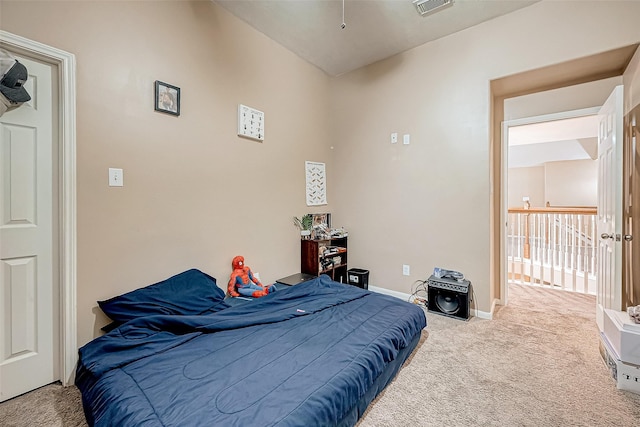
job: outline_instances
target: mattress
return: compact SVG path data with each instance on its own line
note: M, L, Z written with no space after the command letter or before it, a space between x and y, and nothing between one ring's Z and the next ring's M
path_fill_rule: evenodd
M151 315L131 320L80 348L76 383L82 393L83 406L89 424L99 426L311 426L343 426L355 424L371 401L390 382L418 342L426 321L424 311L417 306L392 297L331 281L326 275L274 293L252 302L203 315Z

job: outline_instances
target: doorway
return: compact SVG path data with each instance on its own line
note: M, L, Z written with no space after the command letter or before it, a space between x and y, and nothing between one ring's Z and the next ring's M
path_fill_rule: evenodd
M503 144L503 122L510 119L505 113L505 101L521 96L536 94L544 92L612 78L619 78L638 48L638 43L606 52L498 79L491 81L492 105L491 165L492 193L492 201L490 210L491 222L491 281L492 285L491 296L494 304L506 304L506 296L507 270L504 264L507 257L505 244L503 244L507 221L506 198L507 178L503 160L506 150Z
M596 295L596 255L597 251L596 220L598 166L597 161L598 107L594 107L505 121L503 127L505 154L503 168L506 177L505 198L507 213L506 253L507 285L532 285ZM572 91L591 91L596 103L602 104L619 79L615 78L593 84L583 84L578 87L551 91L547 97L555 105L561 97L572 97ZM509 116L517 103L525 104L531 101L524 95L507 106L506 116ZM504 289L504 301L508 302L509 286Z

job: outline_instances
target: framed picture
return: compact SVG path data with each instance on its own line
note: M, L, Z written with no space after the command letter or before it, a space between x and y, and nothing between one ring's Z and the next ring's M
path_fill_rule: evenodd
M330 237L331 229L330 231L331 219L331 215L328 213L322 213L318 214L312 214L312 239L326 239Z
M327 228L331 228L331 214L329 213L322 213L318 214L312 214L312 226L323 226Z
M180 114L180 88L160 81L155 81L155 110L158 111L179 116Z

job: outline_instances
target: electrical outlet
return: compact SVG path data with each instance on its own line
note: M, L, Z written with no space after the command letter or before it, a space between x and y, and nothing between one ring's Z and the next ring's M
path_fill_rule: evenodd
M611 375L616 382L616 387L621 390L630 391L636 393L640 393L640 366L635 365L623 362L618 358L617 354L613 351L605 338L601 338L600 343L600 353Z
M404 276L409 276L410 274L410 266L405 264L406 265L403 265L402 271Z
M398 133L396 132L392 133L391 134L391 143L394 144L398 142Z
M640 367L622 362L620 360L616 360L617 382L617 388L620 389L630 391L636 393L640 393Z

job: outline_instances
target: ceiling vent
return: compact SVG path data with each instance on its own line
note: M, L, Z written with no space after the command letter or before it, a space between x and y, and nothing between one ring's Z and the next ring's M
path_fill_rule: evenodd
M420 15L425 16L435 12L453 4L453 0L414 0L413 3L417 10Z

